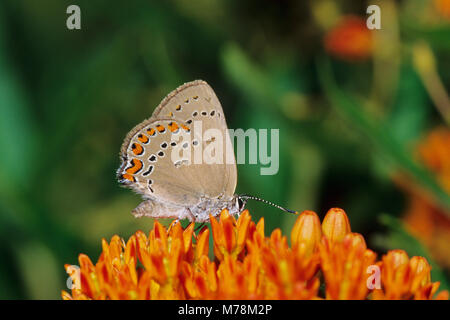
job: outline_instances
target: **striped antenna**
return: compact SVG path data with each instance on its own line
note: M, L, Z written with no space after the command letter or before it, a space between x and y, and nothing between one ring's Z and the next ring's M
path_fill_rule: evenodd
M248 195L239 195L239 198L246 201L249 200L254 200L259 201L277 208L285 212L291 213L293 214L297 214L297 212L292 210L287 209L271 202L254 196Z

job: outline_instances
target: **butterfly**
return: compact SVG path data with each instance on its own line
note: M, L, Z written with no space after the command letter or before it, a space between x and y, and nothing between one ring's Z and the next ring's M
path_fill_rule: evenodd
M136 217L171 218L179 220L186 219L196 222L208 222L210 215L217 216L223 209L227 209L231 215L239 215L245 207L247 200L252 199L262 201L289 212L294 212L255 197L246 195L236 195L237 171L233 147L229 148L221 155L223 160L210 163L202 162L195 163L190 159L177 158L174 162L173 152L187 151L192 156L198 149L207 150L217 142L212 136L204 140L201 133L193 130L199 123L203 131L220 133L222 140L220 145L231 145L226 122L221 104L212 88L205 81L196 80L182 85L165 97L150 117L134 127L127 135L122 145L120 153L121 164L117 172L118 182L143 196L143 201L132 212ZM191 139L182 140L187 134Z

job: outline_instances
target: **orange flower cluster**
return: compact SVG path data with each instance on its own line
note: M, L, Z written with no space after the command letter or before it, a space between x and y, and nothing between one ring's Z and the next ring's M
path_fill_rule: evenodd
M449 248L450 238L450 219L447 213L441 208L418 187L403 178L399 182L403 188L407 190L409 194L409 206L405 215L405 221L408 228L413 234L423 241L437 261L447 268L450 268L450 252ZM443 127L438 127L429 133L427 137L422 141L418 147L418 151L419 157L422 161L436 176L443 188L450 194L450 129Z
M148 237L141 231L136 232L126 244L118 236L114 236L109 244L103 239L103 252L95 266L85 254L79 256L80 274L72 274L75 286L71 294L62 291L62 299L315 299L320 298L319 288L322 276L325 284L325 299L365 299L369 297L376 299L432 299L440 284L430 282L430 267L423 257L409 258L403 250L390 251L380 262L376 263L376 254L367 248L363 236L351 232L348 218L342 209L330 209L321 225L318 216L313 211L306 211L300 214L292 230L290 247L278 228L267 238L264 233L264 218L255 224L246 210L237 221L226 210L222 211L219 222L211 216L211 227L213 235L215 261L209 260L209 229L205 228L196 236L193 223L183 230L179 223L173 223L167 231L157 220ZM371 274L370 267L378 268L382 285L371 292L369 288ZM448 299L448 293L444 290L435 298ZM143 267L136 267L139 261Z
M363 60L367 58L372 54L373 46L373 41L371 31L367 28L365 20L359 17L353 16L346 16L337 25L328 32L325 38L325 48L330 54L345 60L355 61L356 60Z
M136 232L126 243L115 235L108 244L104 239L102 243L103 251L95 266L85 254L79 256L80 269L78 273L70 273L71 266L66 265L66 269L71 275L74 286L71 293L62 291L62 299L321 299L432 299L439 286L438 282L432 283L430 279L430 267L424 258L416 257L409 259L406 253L400 250L391 251L377 263L375 253L367 248L364 239L360 234L352 233L347 216L343 210L334 208L329 211L321 224L317 214L311 211L305 211L299 215L291 233L291 246L278 228L269 236L264 235L264 218L255 225L248 211L244 211L237 220L225 210L220 214L220 221L211 216L211 226L214 243L214 262L209 257L209 229L205 227L196 236L193 223L184 229L177 223L172 223L167 231L157 220L148 236L141 231ZM448 293L444 290L434 298L448 299ZM325 293L318 290L322 281L325 285ZM374 276L371 267L379 271L379 277ZM381 285L377 288L369 285L378 281Z

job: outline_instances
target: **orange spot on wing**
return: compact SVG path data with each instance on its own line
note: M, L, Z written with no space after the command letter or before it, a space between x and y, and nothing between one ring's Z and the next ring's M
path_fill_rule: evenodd
M126 172L130 174L134 174L138 172L138 171L142 169L143 165L142 161L141 161L137 159L132 159L131 163L132 161L133 166L126 169Z
M178 123L172 122L170 123L169 123L168 127L171 132L174 132L179 129L179 126L176 124Z
M189 127L186 126L182 124L179 125L185 130L185 131L190 132L190 131Z
M146 136L142 134L141 133L138 137L138 140L143 143L147 143L149 140L150 139Z
M137 143L133 143L132 148L133 153L136 155L141 155L143 152L144 151L142 146L141 145Z
M147 132L150 136L154 136L155 134L155 129L151 128L147 130Z
M130 174L126 173L127 174L123 174L122 177L124 179L126 179L133 182L135 181L134 177Z
M162 133L160 132L164 132L165 129L163 125L160 125L156 126L156 128L158 131L158 132Z

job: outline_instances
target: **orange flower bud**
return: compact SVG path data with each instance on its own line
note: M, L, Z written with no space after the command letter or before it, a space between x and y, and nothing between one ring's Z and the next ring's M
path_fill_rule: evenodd
M412 270L414 274L414 278L412 286L412 291L416 291L419 288L424 286L430 282L431 280L431 276L430 272L431 268L427 261L424 257L415 256L411 258L409 263Z
M393 269L397 269L403 266L408 263L409 259L408 255L407 254L404 250L396 249L397 250L392 250L388 252L388 254L384 257L386 257L385 262L389 264Z
M322 235L320 222L319 218L315 212L311 211L303 211L298 217L291 232L291 244L293 248L301 245L305 247L305 252L308 256L313 253L317 245L320 241Z
M374 299L431 299L440 284L430 284L430 267L425 258L417 257L409 258L405 251L401 250L391 250L382 258L381 269L381 280L383 284L383 290L376 290L374 293Z
M337 242L342 241L346 234L347 234L351 231L350 224L347 216L344 210L337 208L331 208L327 213L322 223L322 231L325 236L332 242Z

